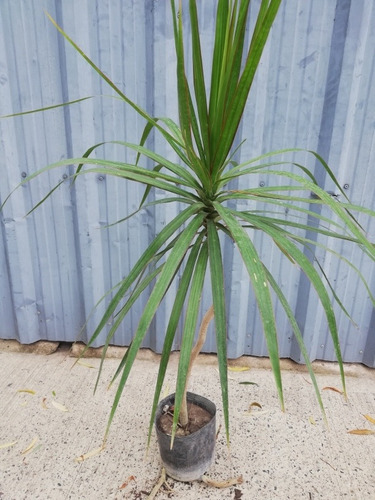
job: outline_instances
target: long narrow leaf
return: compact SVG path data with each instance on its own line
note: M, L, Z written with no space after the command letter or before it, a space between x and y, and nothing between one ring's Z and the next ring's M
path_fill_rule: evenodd
M226 38L226 34L229 20L229 5L228 0L218 0L218 4L216 18L216 22L213 54L212 59L211 80L210 91L209 112L210 120L212 120L212 116L217 115L218 97L220 85L220 78L222 71L222 67L224 56L224 51Z
M94 392L97 390L98 384L100 379L103 366L107 351L109 346L112 339L125 317L141 294L151 283L158 275L162 271L164 263L152 272L149 273L136 287L132 292L130 296L126 302L117 315L106 337L105 343L102 349L101 362L98 371ZM111 384L112 384L119 374L116 372L112 379Z
M302 334L299 327L292 310L280 287L279 287L269 270L264 266L265 271L266 273L267 279L277 296L286 313L293 330L296 339L304 359L311 378L319 405L325 420L327 420L321 395L312 366L303 338Z
M162 258L166 253L170 251L178 240L181 235L180 232L160 253L156 254L154 259L151 265L155 265L155 262ZM110 382L110 386L112 385L121 373L127 361L127 352L118 366L118 367ZM125 304L115 316L116 320L122 313L124 308L128 306ZM202 234L198 236L196 243L193 244L193 249L200 240L201 242ZM138 283L139 282L132 293L134 293L137 289L141 281L139 277ZM174 275L170 283L170 285L175 278ZM166 288L165 293L169 290ZM119 324L121 323L121 319L118 323ZM173 311L172 315L175 313Z
M174 406L174 412L171 442L172 449L175 435L185 389L187 381L187 376L197 321L203 286L206 272L208 255L207 250L207 246L205 243L201 248L196 264L192 280L182 337L182 342L180 350L180 358L178 368Z
M182 276L180 282L166 331L165 336L156 385L155 388L150 420L148 436L148 446L149 446L156 412L165 375L170 355L175 334L185 301L189 286L203 238L204 233L202 233L197 239L191 251Z
M159 305L166 292L190 245L192 240L201 226L204 218L203 214L197 214L187 226L173 248L165 264L162 272L154 287L141 317L130 348L127 355L127 361L124 367L116 393L108 421L105 436L107 436L111 424L131 369L137 353Z
M262 321L271 364L282 409L284 409L284 405L280 367L277 334L273 308L269 287L262 264L254 246L246 232L230 211L214 201L214 206L226 225L238 247L252 283Z
M285 237L282 230L276 229L270 225L268 225L257 222L258 226L262 228L265 233L270 235L280 247L284 249L299 265L301 269L306 275L314 287L318 295L325 312L333 343L340 370L341 379L345 395L346 393L346 388L342 357L335 315L332 306L331 302L325 287L318 273L306 255L295 245L286 238ZM245 216L245 220L250 217Z
M208 235L208 243L211 283L213 301L216 336L217 352L223 407L227 443L229 446L229 412L228 391L227 368L227 326L226 322L224 274L222 257L219 238L215 224L212 220L208 219L207 223Z
M193 176L184 168L177 164L170 161L166 158L156 153L152 150L141 145L136 144L123 141L105 141L94 145L87 150L82 156L85 160L80 163L77 168L76 174L79 173L85 163L95 163L102 162L98 164L106 163L107 164L117 164L121 165L123 163L117 162L110 162L107 160L99 160L95 159L91 161L86 159L90 157L91 153L98 148L104 145L112 144L116 145L120 145L137 152L137 157L134 165L131 166L135 169L139 167L140 171L145 169L138 166L139 157L142 155L151 159L175 174L178 175L184 185L194 187L199 187L199 184ZM73 164L78 162L77 160L72 159L68 161Z
M212 124L212 147L215 152L217 145L216 141L221 139L221 134L224 133L225 117L226 117L233 98L236 93L237 89L243 62L243 50L246 32L246 22L249 10L250 0L242 0L234 3L231 9L231 15L227 25L224 50L222 61L220 77L220 83L218 87L217 106L216 104L215 115L210 116ZM216 163L213 167L213 174L221 171L220 164Z
M221 203L230 200L247 200L257 202L261 202L265 204L272 204L284 208L284 209L290 218L294 212L300 213L316 219L318 221L322 221L327 223L342 230L345 235L352 240L358 242L358 239L352 237L348 229L334 220L324 216L319 213L288 202L302 202L320 205L323 204L322 200L309 200L306 198L299 198L292 196L274 196L270 193L269 195L265 194L263 197L242 192L235 192L218 196L217 201ZM369 210L365 208L346 203L344 204L345 210L353 210L370 215ZM247 211L254 214L265 211L256 210L251 210Z
M6 118L10 118L32 114L40 112L44 112L49 110L54 109L61 107L69 106L73 104L77 103L90 99L94 98L96 96L89 96L81 98L71 101L67 102L36 109L11 114L0 116L0 119Z
M178 95L179 117L182 135L184 142L186 145L186 151L190 160L196 158L191 131L192 113L194 113L191 103L189 88L185 71L184 50L182 20L182 12L179 8L178 15L178 19L176 19L176 15L173 15L173 19L175 27L175 33L177 64L177 81ZM174 0L171 0L171 4L174 6Z
M198 112L203 150L205 151L206 157L206 165L210 165L209 148L209 125L207 103L203 65L200 39L196 0L190 0L189 4L190 8L190 15L192 38L192 53L193 68L194 82L195 96Z
M108 77L84 52L69 36L57 23L50 15L47 11L46 14L49 19L56 28L73 47L100 76L115 92L141 116L149 122L153 124L162 134L171 145L175 145L176 141L174 137L167 132L144 110L125 95Z
M224 122L220 136L216 142L215 163L217 167L216 172L223 163L228 155L231 147L241 119L252 83L270 30L277 13L281 0L266 0L269 4L267 11L262 20L262 30L259 30L256 36L252 41L243 72L237 86L235 94L227 107L229 113L224 118Z
M361 228L351 213L349 213L348 205L344 204L332 199L330 195L320 187L300 176L289 172L277 172L270 171L271 175L273 173L287 177L298 182L313 193L315 193L324 203L327 206L345 223L355 237L366 247L370 254L375 258L375 246L369 242L367 238L365 237ZM368 210L363 209L364 212L368 212ZM373 214L375 212L369 211Z
M188 208L181 212L178 216L165 226L161 232L157 235L136 263L128 275L123 281L119 289L111 301L106 310L94 333L92 335L87 345L88 347L91 346L112 316L125 294L134 282L147 266L153 259L155 254L182 225L199 210L200 206L196 205Z

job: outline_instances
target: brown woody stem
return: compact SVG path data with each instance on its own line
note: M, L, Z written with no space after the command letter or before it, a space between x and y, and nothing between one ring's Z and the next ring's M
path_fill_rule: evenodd
M214 316L214 310L212 304L205 314L202 320L197 340L195 345L192 350L187 374L186 381L182 403L179 417L179 421L182 427L186 428L188 424L188 420L187 401L186 396L188 384L190 377L193 363L197 357L201 350L206 338L208 327L210 323Z

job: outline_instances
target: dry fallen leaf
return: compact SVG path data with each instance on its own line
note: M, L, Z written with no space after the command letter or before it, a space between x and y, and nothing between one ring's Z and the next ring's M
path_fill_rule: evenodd
M46 404L47 397L46 399L46 397L42 399L42 406L44 409L48 409L48 408Z
M10 447L16 444L19 441L13 441L15 442L10 442L2 444L0 444L0 449L2 449Z
M266 411L262 410L262 406L260 403L256 402L252 402L251 404L250 402L249 409L246 411L244 411L243 415L250 416L257 416L261 414L266 413ZM254 412L253 409L255 408L259 408L260 409ZM263 411L258 411L261 410Z
M30 389L20 389L16 391L19 393L27 393L33 395L37 394L36 393L34 390Z
M228 370L234 372L240 372L249 371L250 369L249 367L241 366L228 366Z
M119 489L123 489L127 487L130 481L135 481L136 479L136 477L132 475L130 476L129 476L127 480L121 485Z
M366 414L367 415L363 415L368 421L374 424L375 424L375 418L372 417Z
M341 394L345 393L341 390L334 387L325 387L321 390L330 390L336 392L340 394Z
M105 447L104 443L102 446L91 451L87 453L83 454L78 457L75 458L75 461L78 462L82 462L87 459L97 455L105 448Z
M355 429L347 432L350 434L361 435L368 435L375 434L375 430L363 429Z
M24 455L28 453L32 450L36 443L37 443L38 439L36 436L27 447L27 448L20 453L23 455Z
M78 364L82 366L84 366L88 368L95 368L95 366L86 362L82 361L83 360L78 360L77 363Z
M57 409L63 412L68 412L69 410L65 406L58 402L54 401L52 401L52 405Z

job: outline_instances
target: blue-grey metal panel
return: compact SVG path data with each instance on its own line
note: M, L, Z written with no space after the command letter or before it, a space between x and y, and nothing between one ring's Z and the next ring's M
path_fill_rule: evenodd
M1 201L29 174L50 163L81 155L91 146L108 140L138 142L145 123L129 108L111 96L113 92L56 32L44 13L46 9L119 87L153 116L170 116L177 120L173 34L170 21L169 2L153 0L64 0L1 0L0 5L0 115L37 108L89 96L94 98L67 107L0 121L0 197ZM91 333L110 298L109 294L99 305L97 311L90 315L99 299L125 275L151 240L178 211L178 206L147 207L125 224L104 227L136 209L144 191L141 187L100 175L85 176L70 186L71 165L49 171L18 189L0 214L1 229L0 248L0 338L16 338L25 343L41 339L74 341L89 317L83 340ZM374 81L375 9L372 0L357 2L346 0L292 0L284 1L266 47L237 141L246 140L236 157L240 162L268 151L289 147L301 147L318 151L327 160L353 202L375 207L372 167L374 163ZM357 325L352 324L341 310L335 306L345 359L375 366L374 309L358 276L351 267L317 247L315 254ZM260 254L277 279L296 314L312 359L334 359L324 314L311 287L297 269L272 246L266 236L252 234ZM232 242L223 241L228 304L228 351L231 358L245 354L267 355L261 324L244 267ZM159 352L176 288L172 289L165 299L144 344ZM333 241L330 248L358 266L375 292L375 266L352 247ZM302 361L288 321L280 306L276 305L281 355ZM212 45L215 0L199 2L203 45L206 55ZM117 345L128 345L147 297L146 293L112 339ZM135 157L120 145L107 143L92 154L127 161ZM297 160L308 163L327 191L334 188L309 155L300 153ZM65 179L58 191L26 219L24 215L59 181ZM160 153L168 153L158 135L149 141ZM211 329L204 350L215 351L215 338ZM202 309L210 307L210 292L207 284ZM271 181L261 174L250 182L266 183ZM375 239L375 222L364 229ZM163 192L155 189L154 199L164 198Z

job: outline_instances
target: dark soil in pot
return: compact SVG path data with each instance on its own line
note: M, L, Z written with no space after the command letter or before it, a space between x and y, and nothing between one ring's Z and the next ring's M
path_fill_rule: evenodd
M210 466L214 457L216 434L216 407L212 402L201 396L191 393L187 393L189 422L187 433L183 429L179 428L174 441L173 450L170 449L171 437L172 417L169 413L174 403L174 394L169 396L160 402L158 408L155 419L156 429L162 463L170 477L180 481L191 481L200 479Z
M191 434L197 431L208 423L212 419L212 415L204 408L193 403L188 403L187 406L188 409L189 423L186 429L179 426L177 427L176 436L183 436ZM160 416L158 424L161 430L166 434L171 435L172 431L173 417L173 406L168 408L168 410Z

